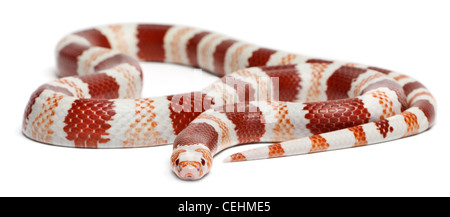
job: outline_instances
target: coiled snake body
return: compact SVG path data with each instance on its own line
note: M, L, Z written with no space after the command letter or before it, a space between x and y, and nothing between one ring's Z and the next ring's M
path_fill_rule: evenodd
M23 132L28 137L41 142L55 145L86 148L114 148L152 146L173 143L173 153L171 159L172 170L182 179L199 179L210 171L214 155L224 149L239 144L259 142L272 142L276 144L231 155L224 161L241 161L301 154L366 145L396 139L423 132L434 124L436 103L432 95L422 84L410 77L393 71L352 63L325 60L261 47L231 39L226 36L190 27L146 24L127 24L103 26L70 34L59 42L56 51L60 78L41 86L33 93L25 110L23 122ZM142 71L137 60L177 63L202 68L223 78L198 92L151 98L139 98L142 87Z

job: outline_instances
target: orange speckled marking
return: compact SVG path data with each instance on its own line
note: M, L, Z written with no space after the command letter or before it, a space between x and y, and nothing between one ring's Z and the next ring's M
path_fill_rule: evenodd
M393 103L388 97L385 92L381 91L374 91L372 94L372 96L378 99L379 99L379 104L382 106L383 110L382 114L380 116L380 120L383 120L391 116L395 115L395 113L393 110Z
M348 62L350 63L346 63L343 65L347 66L354 67L358 65L357 63L352 63Z
M356 140L353 146L355 147L358 146L366 145L368 142L366 138L366 135L364 131L362 126L356 126L348 128L349 131L353 132L354 136L355 136L355 140Z
M183 63L182 58L180 51L181 50L180 45L181 38L191 31L193 29L189 27L186 27L181 29L174 34L173 38L170 43L171 48L170 52L172 56L172 62L177 63Z
M233 72L241 68L243 67L239 65L239 60L241 57L244 50L245 49L251 46L248 44L242 44L244 45L240 45L232 54L231 57L230 66L231 72Z
M74 82L64 78L62 78L55 81L55 82L66 85L74 89L75 91L75 96L79 98L86 98L86 96L81 88L78 87Z
M186 150L182 149L180 150L174 151L172 154L171 159L171 163L172 167L175 166L175 163L181 153L186 152Z
M394 77L394 80L398 81L405 78L409 78L409 76L405 75L401 75Z
M231 162L232 162L246 161L247 160L245 156L241 153L237 153L233 154L230 156L231 160Z
M125 38L125 34L122 25L111 25L107 27L112 30L112 31L114 35L114 38L117 43L117 47L114 48L118 50L122 53L128 54L129 56L130 52L129 51L127 42Z
M155 119L156 115L153 110L155 109L154 104L153 106L154 101L150 99L135 99L135 112L136 116L135 121L130 124L129 129L125 133L125 137L127 138L123 143L123 147L129 147L150 146L164 144L168 142L161 137L160 133L154 128L158 125Z
M255 81L259 80L258 79L258 76L254 74L247 70L240 70L235 72L237 76L238 75L242 76L248 78L249 78Z
M274 135L273 140L274 141L285 141L295 139L295 134L294 136L293 130L295 129L293 124L292 124L290 119L287 117L288 113L287 105L285 104L281 104L283 105L278 106L278 114L276 114L276 118L278 119L278 123L275 126L273 130Z
M200 50L200 66L209 70L211 70L209 67L208 61L210 58L209 50L212 49L212 44L213 42L221 37L220 35L213 35L206 41L204 45Z
M309 102L320 101L320 94L321 92L319 88L320 88L321 83L320 82L321 77L322 79L322 74L326 69L328 67L329 63L311 63L312 73L312 77L310 82L311 84L310 88L309 88L307 93L306 102Z
M268 154L269 158L277 157L282 156L283 156L285 152L283 148L282 149L281 144L277 143L279 144L276 144L268 146L269 152Z
M292 63L295 58L296 60L297 55L293 54L288 54L287 56L283 57L282 56L281 63L279 64L284 65L292 64Z
M201 167L201 163L196 161L183 161L179 163L179 166L183 168L187 167L188 166L192 166L196 168L200 168Z
M136 83L135 81L136 79L134 75L127 69L123 67L116 67L117 72L121 73L127 81L127 85L126 94L123 98L135 98L137 93Z
M64 97L62 95L55 93L48 97L42 105L42 110L36 118L32 123L32 138L38 141L43 142L50 143L54 131L50 129L54 122L52 118L55 114L55 108L59 105L59 101Z
M212 165L212 156L209 150L203 148L199 148L194 151L202 153L202 157L205 159L206 163L206 164L208 167L208 169L210 169Z
M324 151L328 149L329 148L329 144L327 142L325 138L319 135L313 135L315 136L310 136L309 139L311 140L312 144L312 146L309 152L310 153L318 152L320 151Z
M403 112L402 114L404 118L405 122L407 125L407 131L404 136L405 137L414 134L418 133L419 127L418 121L417 120L417 116L414 114L410 112Z

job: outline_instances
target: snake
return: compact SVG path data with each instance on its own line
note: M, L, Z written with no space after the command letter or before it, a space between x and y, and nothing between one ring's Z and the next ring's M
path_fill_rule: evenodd
M349 62L322 59L263 47L231 38L225 35L188 26L153 24L115 24L94 27L72 33L62 38L56 47L57 79L40 86L32 93L24 112L22 127L23 134L30 139L43 143L60 146L83 148L123 148L144 147L173 144L173 151L169 164L174 173L183 180L198 180L210 172L215 154L236 145L265 142L271 143L264 146L233 154L225 158L223 162L233 162L273 158L369 145L411 136L425 131L434 125L436 113L436 100L425 86L410 76L382 68ZM198 91L157 97L141 98L143 74L139 61L165 62L199 68L219 77L217 81Z

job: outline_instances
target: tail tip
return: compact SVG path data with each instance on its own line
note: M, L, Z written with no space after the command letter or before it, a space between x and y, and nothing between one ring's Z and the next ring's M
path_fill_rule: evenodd
M231 156L229 156L224 159L223 160L224 163L228 163L233 161L232 160Z

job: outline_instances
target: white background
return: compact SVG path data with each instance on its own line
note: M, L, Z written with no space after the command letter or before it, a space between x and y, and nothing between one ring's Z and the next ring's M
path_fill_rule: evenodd
M0 1L0 74L0 133L0 196L450 196L450 167L449 110L450 5L448 1L427 0L423 1L322 1L232 1L108 1L79 0L75 1ZM329 59L347 60L394 70L413 76L429 88L438 101L437 125L423 134L391 142L358 148L284 158L238 163L222 163L223 158L235 152L258 146L250 145L231 148L216 156L211 174L199 181L193 182L180 181L169 169L170 145L150 148L102 150L88 150L45 145L27 139L20 131L23 111L31 94L38 86L55 78L54 47L65 34L97 25L129 22L183 24L218 32L262 46ZM200 83L192 68L158 63L145 63L144 97L157 96L199 90L217 78L204 73Z

